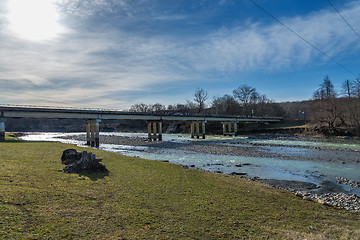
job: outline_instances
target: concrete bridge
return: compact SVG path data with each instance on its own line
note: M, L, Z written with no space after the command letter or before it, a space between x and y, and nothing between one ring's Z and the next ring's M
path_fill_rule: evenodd
M86 128L87 144L91 146L99 147L99 128L101 120L143 120L147 122L148 130L148 137L149 141L162 141L162 121L185 121L191 123L191 138L201 138L205 139L205 132L206 122L213 121L223 122L223 135L237 135L238 123L273 123L282 121L282 118L274 117L252 117L230 116L194 115L171 114L167 113L149 113L127 112L116 110L92 109L61 108L39 107L33 106L31 107L19 106L0 106L0 141L5 140L5 124L7 118L38 119L81 119L86 121Z

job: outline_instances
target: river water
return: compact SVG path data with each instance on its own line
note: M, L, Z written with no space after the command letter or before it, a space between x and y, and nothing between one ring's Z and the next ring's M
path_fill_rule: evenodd
M155 160L168 161L172 163L199 168L207 171L220 172L227 174L236 173L240 175L244 174L248 177L257 177L269 179L288 180L310 182L319 185L326 180L336 182L336 177L343 177L351 180L360 182L360 163L348 163L320 161L309 161L289 159L283 159L259 157L250 157L227 155L221 155L180 150L176 148L141 146L122 145L116 144L100 144L100 149L125 155L138 157L151 160ZM343 149L345 155L349 149L352 158L356 157L360 160L360 143L356 143L348 141L340 142L331 142L304 140L303 141L271 139L258 139L245 136L239 137L208 136L206 140L199 139L190 139L189 135L181 134L163 134L163 141L186 144L190 144L194 141L201 141L205 144L208 142L212 144L226 145L248 147L254 147L254 144L261 144L260 150L265 151L278 153L282 151L289 156L294 155L316 155L318 151L307 147L325 147L330 155L333 149ZM29 133L22 139L32 141L56 141L73 144L80 146L84 146L85 142L72 139L68 136L83 136L83 133ZM135 138L146 138L148 134L142 133L101 133L102 136L121 136ZM360 188L355 188L341 184L344 189L360 196Z

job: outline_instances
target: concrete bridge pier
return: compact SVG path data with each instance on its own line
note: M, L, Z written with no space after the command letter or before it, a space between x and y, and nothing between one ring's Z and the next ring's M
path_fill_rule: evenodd
M199 139L200 137L200 133L203 139L205 139L205 127L206 121L192 121L191 124L191 138L194 138L195 136ZM201 134L200 131L200 123L201 125Z
M5 141L5 126L6 118L1 115L0 118L0 141Z
M100 119L96 119L95 122L94 131L95 129L95 147L99 147L99 140L100 124L101 120Z
M150 141L154 141L159 140L157 141L162 141L162 121L149 121L151 120L147 121L148 127L148 140Z
M95 119L97 120L87 120L86 130L87 130L86 136L87 142L86 144L92 147L99 147L99 128L101 120L99 119Z
M86 145L90 146L91 144L91 120L86 120Z
M237 122L232 121L230 122L222 122L223 126L223 135L226 136L235 136L237 133Z

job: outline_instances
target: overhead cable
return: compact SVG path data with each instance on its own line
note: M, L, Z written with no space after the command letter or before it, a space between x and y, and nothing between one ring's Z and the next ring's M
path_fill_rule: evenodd
M332 61L336 64L341 67L348 72L356 76L359 76L353 72L346 67L335 60L335 59L328 55L324 52L308 41L301 36L284 23L278 19L269 12L262 7L258 4L252 0L248 0L261 10L271 17L280 24L286 28L295 35L309 45L314 49Z
M350 28L360 39L360 36L355 30L343 16L338 10L331 2L330 0L327 0L328 2L338 14L343 20Z

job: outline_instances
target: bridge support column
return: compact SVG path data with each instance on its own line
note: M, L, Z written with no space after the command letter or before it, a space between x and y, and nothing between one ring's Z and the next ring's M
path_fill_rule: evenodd
M202 138L205 139L205 123L207 122L203 121L202 122Z
M100 125L101 119L98 119L94 120L87 120L86 123L86 145L88 145L92 147L99 147L99 139Z
M95 128L94 126L95 134L94 132L95 136L95 147L99 147L99 140L100 124L101 120L100 119L96 119L98 120L95 120Z
M86 120L86 145L90 146L91 144L91 134L90 136L91 132L90 134L91 130L91 120Z
M93 147L95 146L95 120L90 120L90 146Z
M154 141L159 140L157 141L162 141L162 121L147 121L148 127L148 140L150 141Z
M191 138L194 138L195 136L199 139L200 137L200 133L202 137L204 140L205 138L205 123L207 122L203 121L192 121L191 124ZM200 131L200 123L201 125L201 134Z
M195 123L193 122L191 122L191 138L194 138L194 131Z
M5 141L5 125L6 119L3 115L1 116L0 117L0 141Z
M222 122L223 126L223 135L225 136L229 135L227 136L235 136L237 133L237 123L235 122Z

